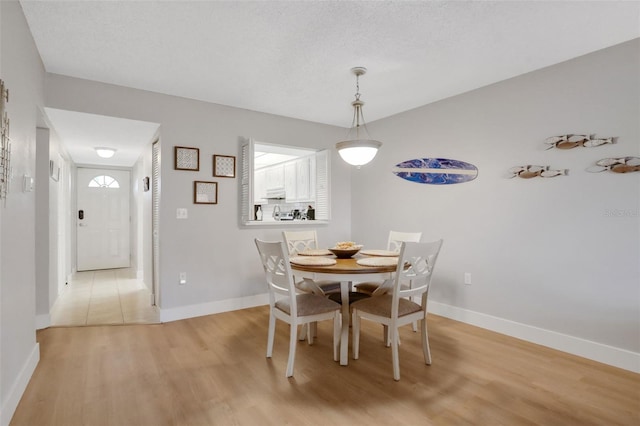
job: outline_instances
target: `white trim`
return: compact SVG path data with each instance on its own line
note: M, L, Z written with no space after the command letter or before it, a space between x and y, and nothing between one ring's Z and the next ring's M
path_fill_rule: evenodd
M45 314L41 315L36 315L36 330L39 330L47 328L51 326L51 315L49 314Z
M640 373L640 354L622 349L564 334L461 308L429 300L429 312L438 315L537 344L634 372ZM160 322L167 322L260 306L268 305L268 293L263 294L169 309L160 309Z
M144 271L142 269L138 269L137 271L136 269L136 279L142 281L144 277Z
M534 343L630 371L640 373L640 354L622 349L548 330L461 308L432 301L428 301L428 312L438 315L483 328Z
M316 227L319 225L327 225L331 222L324 220L291 220L277 221L251 221L243 224L243 226L250 227L260 227L279 226L283 227L292 226L298 227L307 226L312 226Z
M167 322L179 320L201 316L238 310L253 307L267 305L269 302L268 293L257 295L211 302L168 309L160 309L160 322Z
M11 386L6 398L0 409L0 426L8 426L22 397L40 359L39 348L39 343L36 342L27 360L24 364L16 380Z

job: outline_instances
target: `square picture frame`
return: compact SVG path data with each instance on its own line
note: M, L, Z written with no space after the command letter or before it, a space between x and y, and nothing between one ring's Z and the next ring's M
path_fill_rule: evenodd
M175 160L174 165L174 169L176 170L199 171L199 148L175 146L174 155Z
M194 198L193 200L194 204L218 204L218 187L217 182L205 181L194 181Z
M217 155L213 154L213 176L215 177L236 178L236 157L227 155Z

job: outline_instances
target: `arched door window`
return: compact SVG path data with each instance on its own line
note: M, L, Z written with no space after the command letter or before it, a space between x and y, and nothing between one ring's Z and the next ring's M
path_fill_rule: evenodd
M88 187L96 187L113 188L115 189L120 187L118 182L115 178L105 175L101 175L103 176L98 176L93 178L89 183Z

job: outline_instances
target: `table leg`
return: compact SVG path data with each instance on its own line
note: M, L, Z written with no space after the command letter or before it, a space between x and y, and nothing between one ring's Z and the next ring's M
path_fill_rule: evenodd
M341 313L342 317L340 346L340 365L348 365L348 339L350 319L349 298L349 293L350 281L341 281L341 293L342 309Z

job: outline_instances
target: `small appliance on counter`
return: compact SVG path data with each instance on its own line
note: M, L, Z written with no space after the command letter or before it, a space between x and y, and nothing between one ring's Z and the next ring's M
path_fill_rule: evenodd
M294 218L293 212L291 211L288 212L282 211L279 205L275 205L273 208L272 218L277 221L282 221L293 220Z
M284 221L288 220L292 220L294 219L294 215L292 211L288 211L290 212L282 212L279 220Z

